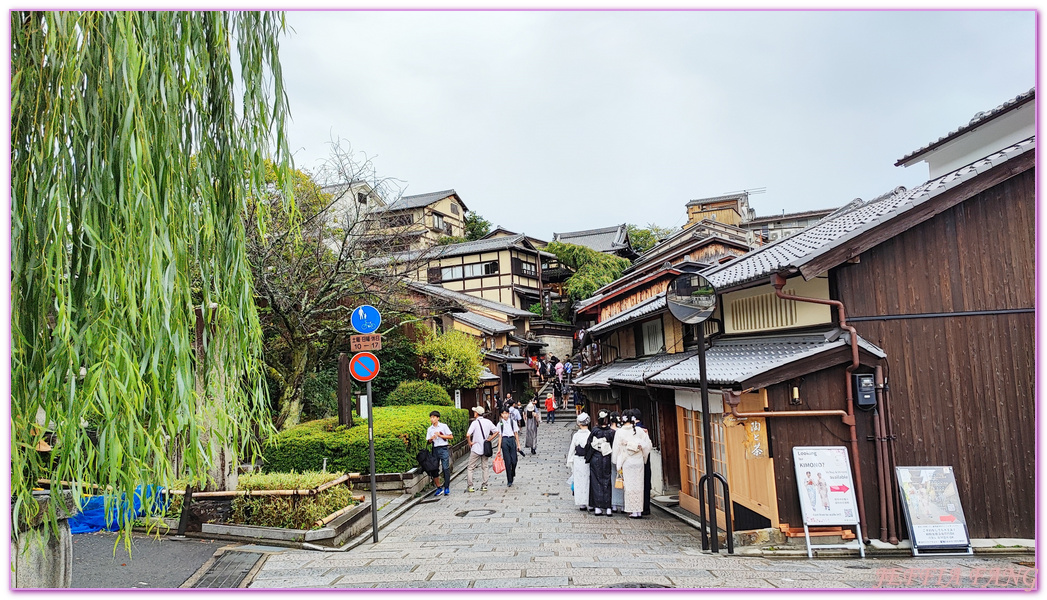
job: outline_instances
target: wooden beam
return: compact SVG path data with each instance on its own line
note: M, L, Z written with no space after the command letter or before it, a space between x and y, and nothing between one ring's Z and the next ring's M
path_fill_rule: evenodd
M1035 147L1024 153L975 177L971 180L938 194L912 209L822 254L799 266L799 270L806 281L855 257L889 239L955 206L960 203L1001 183L1035 166Z

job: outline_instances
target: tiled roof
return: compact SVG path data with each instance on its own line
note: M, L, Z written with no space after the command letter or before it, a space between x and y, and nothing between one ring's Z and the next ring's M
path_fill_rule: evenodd
M384 207L376 208L373 212L389 212L419 208L424 207L452 195L457 195L454 189L409 196L404 196ZM468 210L465 206L463 201L462 203L463 209Z
M990 110L977 113L968 123L933 142L903 157L896 162L894 166L900 166L925 153L976 127L996 118L1025 103L1035 99L1035 87L1017 96Z
M805 358L849 345L849 333L835 329L823 334L814 334L715 340L706 354L707 380L710 384L733 384L742 383L756 376ZM695 356L676 364L649 378L648 382L652 384L700 384L699 359ZM886 356L883 350L859 337L859 346L874 355L881 358Z
M757 216L747 222L746 225L750 227L756 224L764 222L773 222L783 220L816 217L823 217L829 215L839 209L831 208L829 209L821 209L790 213L786 213L773 215Z
M580 387L609 387L609 383L608 379L637 364L636 360L624 360L603 365L593 370L588 370L581 376L574 379L572 385Z
M601 322L589 329L589 332L594 335L610 330L613 328L641 318L657 312L663 309L667 310L667 306L664 298L666 292L661 292L655 296L643 301L611 318Z
M925 183L911 190L900 187L880 197L829 217L791 236L753 251L735 260L702 273L713 285L721 290L767 278L773 273L796 269L827 252L915 208L942 193L966 182L1002 163L1035 149L1035 137L1031 137L954 171Z
M608 377L609 382L626 384L643 385L646 377L651 377L674 365L697 355L696 350L691 352L670 354L659 354L639 361L635 364Z
M513 306L446 289L441 286L414 281L408 281L407 285L420 293L443 298L468 306L474 306L486 308L512 316L529 318L537 316L530 312Z
M488 317L471 312L463 313L451 313L451 318L462 323L489 334L505 333L516 330L514 326Z
M626 243L627 227L625 223L620 225L604 228L553 234L553 241L584 246L600 252L613 252L630 246Z
M392 262L413 262L421 260L430 260L484 252L491 252L519 246L525 239L526 235L520 234L510 237L492 238L438 246L422 250L395 253L370 259L366 263L371 266L378 266L388 264Z
M482 372L480 376L480 381L499 381L501 378L490 371L490 368L484 367Z

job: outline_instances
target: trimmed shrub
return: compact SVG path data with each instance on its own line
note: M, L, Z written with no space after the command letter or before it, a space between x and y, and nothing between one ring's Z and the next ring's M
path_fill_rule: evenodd
M340 484L327 489L313 496L242 496L234 498L229 522L249 525L298 529L313 529L316 521L357 502L353 500L349 484ZM343 473L329 473L308 472L296 473L247 474L240 476L237 490L283 490L312 489L338 478Z
M444 406L453 406L453 401L445 389L438 385L427 381L416 380L414 381L403 381L386 397L385 405L390 406L418 405L422 404Z
M337 417L305 423L282 432L268 440L262 450L267 472L315 471L320 468L326 457L328 469L349 472L369 473L369 457L366 419L357 419L351 429L338 425ZM416 466L416 453L426 445L425 433L430 424L428 413L435 409L441 413L441 420L449 426L457 442L463 440L469 423L469 410L437 405L415 405L411 406L380 407L374 408L374 433L376 468L377 473L394 472L405 472Z

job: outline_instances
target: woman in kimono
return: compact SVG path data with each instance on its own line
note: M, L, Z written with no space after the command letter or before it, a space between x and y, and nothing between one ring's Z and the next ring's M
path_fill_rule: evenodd
M624 512L624 489L616 487L612 485L612 497L611 495L612 510L616 512ZM621 426L622 422L620 415L615 411L610 414L610 425L612 429L616 431Z
M636 409L630 409L623 414L624 423L615 434L612 449L612 459L617 469L622 472L625 492L625 510L631 518L641 518L644 505L644 466L652 448L652 444L647 432L635 426L638 418Z
M537 432L539 421L539 417L533 399L527 406L525 412L525 447L530 449L531 455L536 454Z
M609 414L605 411L599 411L597 426L591 433L586 444L585 453L585 459L590 467L590 491L589 506L594 507L595 515L601 515L605 509L607 515L611 517L611 491L613 487L613 466L611 457L615 433L609 426Z
M590 483L590 467L585 461L586 446L590 435L589 429L590 417L583 412L576 419L578 430L572 438L567 453L567 465L572 471L575 504L582 510L588 510Z
M644 507L642 513L643 516L648 516L651 512L650 502L652 485L652 473L650 461L650 454L648 454L644 466ZM649 430L642 421L642 415L639 409L632 409L636 420L635 425L638 429L641 429L650 436Z

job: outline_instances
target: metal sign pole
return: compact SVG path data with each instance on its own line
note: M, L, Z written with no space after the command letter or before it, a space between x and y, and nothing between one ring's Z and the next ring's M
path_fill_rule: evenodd
M378 544L378 522L376 496L376 474L374 438L373 429L374 415L371 382L367 380L366 389L368 408L368 430L369 448L370 470L371 503L373 538L373 542Z
M708 384L707 379L704 323L700 323L696 326L698 341L698 352L700 375L700 388L703 417L702 421L706 479L708 487L709 531L711 539L711 553L718 553L718 530L716 510L716 481L713 476L714 470L713 449L711 437L711 418L708 394Z

